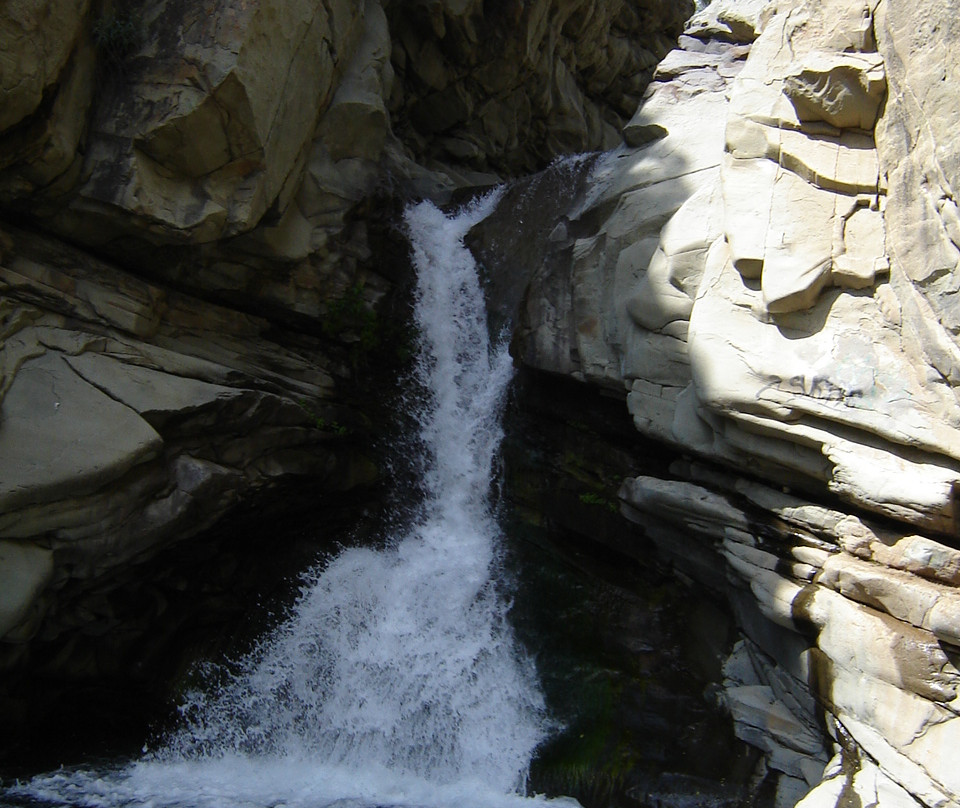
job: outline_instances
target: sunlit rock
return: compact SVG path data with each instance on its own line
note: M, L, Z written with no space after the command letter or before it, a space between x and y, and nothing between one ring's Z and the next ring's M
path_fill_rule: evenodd
M800 65L785 77L784 91L796 108L801 121L824 121L839 129L852 127L868 130L873 129L886 88L882 57L876 53L846 53L812 52L802 58Z

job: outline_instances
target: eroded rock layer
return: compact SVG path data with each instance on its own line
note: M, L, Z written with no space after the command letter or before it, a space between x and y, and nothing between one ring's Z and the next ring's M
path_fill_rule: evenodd
M722 697L743 739L765 750L768 767L779 774L778 805L956 805L960 796L956 766L960 631L956 490L960 465L952 304L958 252L952 171L956 158L951 60L943 58L957 22L945 8L880 2L715 3L691 21L677 48L661 62L641 107L624 129L624 145L597 158L581 192L525 257L532 262L516 335L517 354L525 364L622 394L639 433L677 452L666 474L627 478L620 489L621 510L683 575L724 596L736 614L742 637L725 665Z

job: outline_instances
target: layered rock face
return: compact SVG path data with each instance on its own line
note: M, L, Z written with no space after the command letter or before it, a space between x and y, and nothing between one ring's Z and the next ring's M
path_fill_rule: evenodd
M930 4L783 1L713 5L692 20L678 48L662 61L644 102L624 130L625 145L598 158L585 189L536 249L530 284L523 297L516 346L523 363L623 394L638 432L677 451L668 476L627 478L620 491L621 509L680 571L729 599L743 635L726 664L722 697L743 739L766 750L768 766L778 778L778 805L953 805L960 799L954 752L960 742L957 693L960 632L956 490L960 465L953 311L958 245L953 168L957 162L953 61L944 57L957 23L947 10Z
M413 3L391 3L387 9L395 39L394 60L400 82L391 99L401 137L408 143L422 143L429 158L512 175L537 169L556 155L611 148L619 144L622 125L633 114L658 61L672 46L692 6L660 0L642 3L601 0L597 2L541 0L500 2L419 0Z

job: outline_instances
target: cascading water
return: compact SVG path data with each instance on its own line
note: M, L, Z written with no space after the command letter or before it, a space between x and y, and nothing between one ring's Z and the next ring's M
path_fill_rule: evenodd
M183 707L183 724L158 750L113 771L70 770L39 776L6 792L60 804L106 806L311 806L340 805L493 806L521 799L529 761L549 726L531 665L519 656L506 616L507 606L491 575L496 566L500 534L488 500L492 467L501 436L500 409L512 367L504 346L490 348L481 286L463 237L497 202L490 197L449 219L428 202L412 206L405 214L418 274L415 314L421 337L416 375L426 397L415 410L423 452L423 501L411 527L381 550L348 549L306 579L293 613L215 691L190 693Z

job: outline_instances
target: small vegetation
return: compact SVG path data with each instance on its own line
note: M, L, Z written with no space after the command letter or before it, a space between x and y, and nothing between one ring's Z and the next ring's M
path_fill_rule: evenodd
M92 33L94 42L99 53L110 67L117 68L140 46L142 39L139 22L129 2L106 9L93 25Z
M380 344L380 330L377 314L367 303L364 297L364 285L361 281L348 288L343 296L330 302L322 327L324 334L331 338L342 338L347 334L355 340L357 349L368 353Z
M591 506L603 507L613 513L617 513L619 509L615 501L609 498L595 492L586 492L579 495L579 501L583 504Z
M342 296L329 302L321 327L325 337L349 344L349 359L355 369L367 365L371 362L398 362L402 364L408 362L415 353L416 330L406 322L382 318L366 299L364 282L359 281L346 289Z
M581 684L577 707L581 713L565 731L542 748L531 768L531 777L535 788L546 793L572 796L584 805L596 806L615 805L621 802L636 773L643 769L645 761L640 757L639 746L628 728L621 723L624 681L610 671L599 671Z
M349 429L345 426L340 424L336 421L329 421L315 411L307 400L301 399L297 403L311 418L315 429L335 435L342 436L349 434Z

